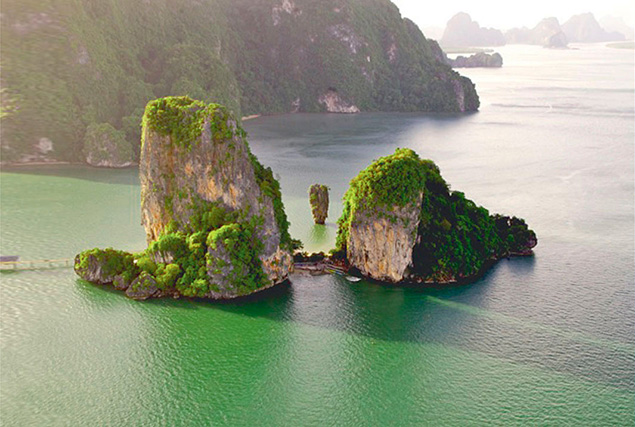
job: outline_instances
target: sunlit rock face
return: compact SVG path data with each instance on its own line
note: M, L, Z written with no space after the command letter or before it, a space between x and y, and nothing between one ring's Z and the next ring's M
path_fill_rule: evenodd
M358 107L343 100L337 92L333 90L329 90L319 97L318 102L323 105L327 112L336 113L356 113L360 112Z
M403 280L407 269L412 260L412 253L416 238L416 234L419 223L419 214L422 196L422 192L410 203L403 207L395 207L385 215L378 215L376 211L362 209L357 211L351 221L347 251L347 257L350 264L360 270L362 274L377 280L392 282L399 282Z

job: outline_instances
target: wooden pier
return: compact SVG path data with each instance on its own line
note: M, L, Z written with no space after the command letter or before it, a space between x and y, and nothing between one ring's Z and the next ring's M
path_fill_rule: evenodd
M0 270L35 270L61 268L69 268L73 266L74 259L71 258L67 259L52 259L30 260L20 260L18 256L0 256Z

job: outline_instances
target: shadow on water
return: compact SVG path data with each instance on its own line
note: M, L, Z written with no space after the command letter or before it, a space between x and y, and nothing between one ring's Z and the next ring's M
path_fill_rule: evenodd
M510 279L510 275L530 274L536 264L533 257L510 259L503 269L498 263L473 284L449 286L402 287L367 281L351 282L340 276L314 276L292 275L292 280L249 297L223 302L183 299L148 300L142 304L189 311L203 310L217 310L242 316L259 318L314 327L322 330L355 335L384 341L423 344L436 344L469 352L476 352L501 360L567 374L590 381L599 382L630 391L635 391L634 345L601 339L523 318L521 313L505 313L487 308L493 288ZM94 298L97 291L85 289ZM612 360L619 363L605 364L604 360ZM625 373L624 366L631 367Z

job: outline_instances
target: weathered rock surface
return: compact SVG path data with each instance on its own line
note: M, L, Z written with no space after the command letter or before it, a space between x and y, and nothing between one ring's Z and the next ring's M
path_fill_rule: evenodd
M315 224L324 224L328 215L329 199L329 190L327 186L318 184L313 184L309 190L309 199L312 211L312 214Z
M449 190L449 186L441 176L438 168L432 161L420 159L411 149L398 149L393 155L378 159L353 179L345 197L342 217L338 221L338 233L334 257L344 257L350 267L356 268L365 276L378 280L396 283L403 282L430 282L445 283L469 280L477 276L495 260L508 256L530 255L537 242L535 233L529 230L523 219L498 215L491 216L487 210L466 199L463 193Z
M371 210L363 210L356 211L350 225L347 249L347 257L350 264L359 269L362 274L377 280L396 283L402 281L407 268L411 262L413 248L415 244L419 222L419 214L422 196L421 192L412 202L403 207L395 207L384 215L379 215Z
M503 59L499 53L488 54L483 52L480 52L468 57L462 56L458 56L455 60L448 58L447 61L450 66L454 68L475 68L479 67L496 68L502 67Z
M359 113L360 111L358 107L343 100L338 93L334 90L329 90L321 95L318 100L319 104L323 105L326 111L332 113Z
M153 276L146 272L142 272L126 289L126 296L133 299L138 300L145 300L154 296L159 292L156 279Z
M124 291L127 290L130 285L132 281L128 278L126 277L122 274L119 274L115 276L112 284L115 289Z
M105 285L113 283L123 271L124 265L132 263L132 256L123 252L108 248L103 250L94 249L86 251L76 256L74 262L74 270L80 277L87 281L101 285Z
M84 142L84 153L86 161L90 166L117 168L128 167L134 163L134 152L132 146L126 139L125 132L117 130L111 125L107 123L88 125Z

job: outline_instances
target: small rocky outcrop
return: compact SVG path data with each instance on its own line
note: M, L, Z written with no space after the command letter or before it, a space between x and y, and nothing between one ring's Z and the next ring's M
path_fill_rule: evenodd
M123 276L123 273L134 268L134 257L126 252L117 250L110 248L105 249L94 249L85 251L75 257L74 264L74 269L77 274L85 280L96 284L103 285L110 284L117 281L120 288L124 288L123 284L127 282L131 279L130 275Z
M313 219L316 224L324 224L328 215L329 199L329 189L326 185L314 184L309 188L309 199L311 207Z
M338 232L335 255L346 259L349 265L368 277L378 280L392 282L427 282L448 283L473 279L495 261L503 257L518 255L530 255L537 242L535 233L529 229L522 219L498 215L491 216L487 210L466 199L463 193L449 190L449 186L441 176L438 168L431 160L422 160L411 149L398 149L393 155L378 159L351 181L350 187L344 197L343 215L338 221Z
M491 68L498 68L502 67L503 59L499 53L488 54L483 52L480 52L468 57L462 56L457 56L455 60L448 58L447 63L453 68L476 68L480 67Z
M318 102L324 107L327 112L334 113L359 113L360 111L358 107L343 100L335 89L330 89L319 97Z
M127 297L137 300L145 300L154 296L160 292L158 286L157 280L148 272L142 271L136 279L127 287L125 292Z
M88 125L84 141L84 153L86 161L90 166L117 168L128 167L134 163L134 152L132 147L125 137L125 132L116 129L108 123Z
M149 245L148 249L137 254L97 249L81 253L75 260L75 270L83 279L100 284L114 284L131 298L140 299L167 295L224 299L247 295L285 281L290 270L292 242L288 232L288 223L281 200L280 187L271 170L262 166L249 150L244 132L223 106L195 101L187 97L168 97L148 103L143 121L140 173L142 192L142 223L145 228Z

